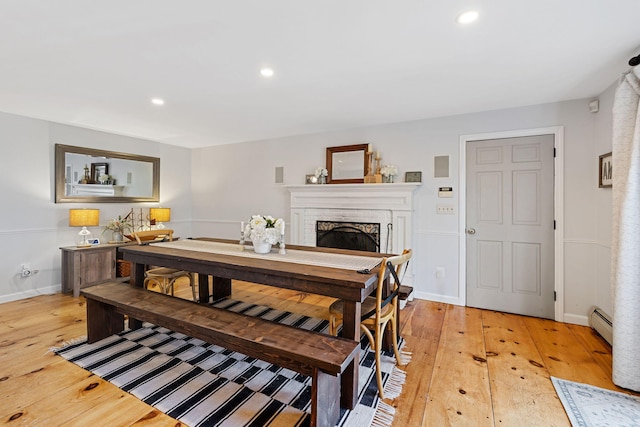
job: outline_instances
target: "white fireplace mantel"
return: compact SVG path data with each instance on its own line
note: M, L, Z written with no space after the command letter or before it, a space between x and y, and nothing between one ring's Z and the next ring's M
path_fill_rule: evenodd
M401 253L403 249L412 247L413 202L414 191L422 184L418 183L386 183L384 184L325 184L293 185L285 187L290 191L290 223L287 227L290 243L315 246L315 221L320 220L329 220L367 222L381 222L381 249L389 253ZM387 234L387 227L391 230Z

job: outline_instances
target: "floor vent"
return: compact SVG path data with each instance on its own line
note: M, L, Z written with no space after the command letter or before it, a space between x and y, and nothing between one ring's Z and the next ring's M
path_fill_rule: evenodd
M612 321L610 316L598 307L594 307L591 312L589 316L589 320L590 326L610 344L612 345Z

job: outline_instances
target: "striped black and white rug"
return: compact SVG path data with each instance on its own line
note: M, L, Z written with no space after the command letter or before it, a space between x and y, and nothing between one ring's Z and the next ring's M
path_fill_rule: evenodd
M145 324L144 328L115 335L89 345L84 339L54 350L57 354L121 388L168 415L190 426L309 426L311 379L289 370L150 324ZM339 426L387 426L392 424L394 408L379 400L377 394L374 354L369 348L367 339L363 338L360 369L358 405L351 411L342 410ZM307 329L327 333L328 321L228 299L214 304L219 307ZM393 353L384 354L382 366L386 397L392 398L398 396L404 382L404 372L396 368Z

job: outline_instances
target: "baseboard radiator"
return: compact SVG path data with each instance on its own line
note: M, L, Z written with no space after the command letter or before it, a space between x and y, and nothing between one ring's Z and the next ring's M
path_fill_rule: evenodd
M610 316L598 307L594 307L591 311L589 318L589 322L590 326L610 344L612 345L612 321Z

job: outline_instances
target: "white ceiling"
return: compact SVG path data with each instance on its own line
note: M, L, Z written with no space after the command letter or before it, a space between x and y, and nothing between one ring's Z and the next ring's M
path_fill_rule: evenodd
M0 111L7 112L189 147L200 147L420 119L596 96L611 84L628 68L627 59L640 53L640 0L161 0L0 0ZM470 8L480 11L479 21L464 27L454 21L457 15ZM267 80L258 71L265 65L274 68L275 75ZM153 96L166 100L162 108L149 103Z

